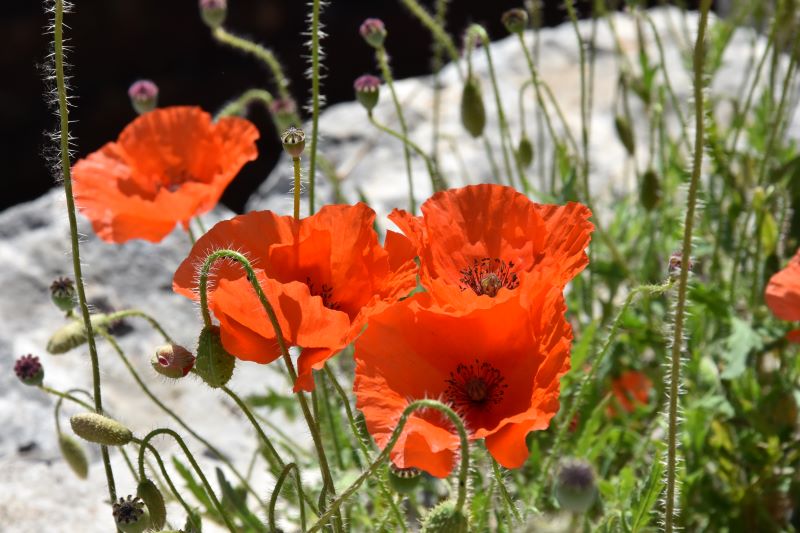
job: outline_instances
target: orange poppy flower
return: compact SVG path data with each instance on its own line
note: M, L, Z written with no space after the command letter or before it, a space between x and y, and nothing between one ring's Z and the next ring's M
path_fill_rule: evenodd
M334 205L324 207L314 215L299 221L289 216L279 216L269 211L251 212L217 224L197 242L174 276L173 289L180 294L196 299L198 282L196 273L210 252L220 249L234 249L246 255L256 270L257 278L275 312L287 345L302 346L295 390L314 390L312 369L320 369L327 360L354 340L362 330L368 316L407 295L416 285L416 267L413 248L401 234L388 232L384 247L379 245L373 226L375 212L363 203L354 206ZM238 359L267 364L280 356L276 334L251 285L237 263L219 261L209 279L208 294L209 309L219 321L222 345Z
M800 321L800 248L786 267L772 276L768 283L765 294L766 303L774 315L780 319L788 321Z
M616 379L612 383L612 392L616 401L626 412L630 413L634 412L638 404L643 406L649 403L650 392L653 387L652 381L642 372L633 370L624 372ZM611 404L609 407L609 414L612 416L616 415L616 411Z
M417 294L371 317L366 331L355 343L356 365L354 387L358 408L363 412L368 430L381 448L386 446L402 412L413 400L435 398L450 404L464 420L471 439L484 439L487 449L498 462L509 469L521 466L529 455L525 436L532 431L546 429L559 407L560 378L569 368L569 354L573 331L564 317L565 306L560 287L539 284L530 294L532 307L522 307L518 299L505 299L489 309L474 309L467 313L450 313L431 303L431 296L426 293ZM437 477L445 477L451 472L459 449L457 433L448 420L436 411L426 410L412 414L390 456L397 468L420 468Z
M169 107L155 110L140 116L123 129L117 141L109 143L75 164L72 170L76 203L83 214L90 220L97 235L107 242L123 243L134 238L158 243L180 223L187 228L191 218L208 211L217 204L223 191L245 163L258 157L255 142L259 135L253 124L241 118L227 117L213 123L209 114L196 107Z
M422 216L414 216L402 210L394 210L389 217L409 238L417 249L421 263L420 280L439 305L465 310L477 307L489 307L498 301L524 293L540 279L562 288L589 264L585 251L594 227L588 220L592 213L583 204L569 203L563 206L537 204L510 187L490 184L483 184L438 192L422 205Z

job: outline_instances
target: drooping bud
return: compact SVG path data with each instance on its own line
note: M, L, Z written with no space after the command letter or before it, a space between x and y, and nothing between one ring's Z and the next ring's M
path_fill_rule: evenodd
M55 332L49 340L46 348L49 353L55 355L65 353L87 342L87 334L84 325L81 321L73 321ZM112 323L111 318L105 314L97 314L91 316L90 320L94 329L111 327Z
M655 170L650 168L642 175L642 182L640 192L640 201L642 205L646 210L651 211L660 203L662 196L661 186L659 177Z
M185 348L179 345L173 344L167 344L157 348L154 355L151 359L151 364L156 372L166 377L173 379L178 379L184 377L190 372L194 365L195 359L194 355Z
M354 87L357 100L361 103L364 108L369 112L376 106L379 100L380 88L381 82L379 78L371 75L363 75L355 80Z
M86 479L88 475L88 460L84 450L78 441L67 434L63 433L59 433L58 437L59 441L59 446L62 456L73 471L80 479Z
M59 277L53 281L50 287L51 299L56 306L61 310L65 312L68 312L72 310L75 304L75 288L72 280L67 277Z
M145 478L137 485L137 495L145 504L149 514L150 520L150 529L159 529L163 528L166 522L166 510L163 496L153 481Z
M562 508L575 513L585 513L592 505L596 497L595 475L591 464L583 460L577 459L570 459L562 462L559 468L556 479L555 494Z
M465 34L465 47L469 49L473 49L481 45L489 40L488 32L480 24L471 24L468 28Z
M528 22L528 14L523 8L515 8L507 11L501 16L501 20L509 33L518 34L523 32L527 28Z
M227 11L227 0L199 0L199 5L201 16L204 22L209 28L214 29L222 25L226 19Z
M305 135L304 130L291 126L281 134L281 141L286 152L288 154L293 158L299 158L303 152L305 147Z
M527 136L523 135L519 143L516 154L519 162L523 167L528 167L532 164L534 156L533 146L531 141Z
M71 426L75 434L87 441L103 445L112 446L121 446L126 444L132 440L133 436L131 431L119 422L108 417L95 413L87 412L74 415L70 418Z
M294 121L297 120L297 105L294 99L290 98L275 98L268 107L276 126L277 132L283 132L291 126L294 125Z
M382 47L387 35L387 31L382 20L375 18L367 18L361 25L359 29L360 34L369 45L377 49Z
M121 498L112 504L112 514L118 528L125 533L141 533L148 529L149 523L149 517L143 501L138 497L129 495L125 498Z
M462 92L461 107L461 117L462 123L467 131L475 138L479 137L482 133L485 127L486 121L486 113L483 101L481 89L477 78L470 76L466 81Z
M212 326L203 328L198 341L197 354L195 365L196 372L211 388L218 388L224 386L232 377L236 359L226 351L222 344L218 326Z
M420 469L414 468L399 468L394 463L390 463L388 469L388 478L389 484L396 492L406 494L412 493L418 486L422 478Z
M615 118L615 126L617 134L629 155L633 156L635 153L635 141L630 123L628 121L623 115L617 115Z
M128 92L132 107L140 115L156 109L159 91L158 87L152 80L143 79L135 82L129 87Z
M24 355L17 359L14 367L14 371L19 380L23 383L30 386L37 386L42 384L44 375L44 370L38 357L30 354Z
M682 254L680 251L676 251L671 254L669 259L668 268L668 273L671 277L675 277L679 276L682 266ZM690 257L688 268L690 272L692 270L694 265Z
M469 524L467 516L461 511L455 509L455 503L451 500L447 500L430 510L423 520L421 531L424 533L468 533L469 529Z

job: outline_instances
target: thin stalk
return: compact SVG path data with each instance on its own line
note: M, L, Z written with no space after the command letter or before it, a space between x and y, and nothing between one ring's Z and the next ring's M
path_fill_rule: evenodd
M168 343L172 343L173 341L171 337L154 317L142 311L135 309L127 309L124 310L113 312L108 315L109 321L112 322L121 319L131 317L141 318L147 321L164 339Z
M315 390L319 389L321 394L319 394L323 413L328 425L334 450L334 456L339 469L345 470L342 448L339 441L339 430L337 422L334 418L332 409L329 401L325 374L319 376L319 386Z
M296 220L300 220L300 207L301 185L301 171L300 158L297 157L292 158L294 179L293 202L293 215Z
M451 60L454 64L461 80L465 79L459 63L460 55L453 41L442 26L415 0L400 0L409 10L431 33L435 41L439 43L448 54Z
M191 517L193 513L192 509L182 497L180 493L175 486L168 472L158 451L150 443L142 447L140 442L140 457L141 455L141 450L147 448L153 456L155 458L160 470L168 485L170 490L177 500L187 513L187 517ZM140 463L140 476L145 476L142 463ZM199 524L195 524L195 527L199 529Z
M300 502L300 511L301 531L306 531L306 525L305 508L303 502L305 495L303 490L298 466L294 463L287 463L277 479L270 498L268 509L268 525L270 531L278 531L275 521L275 507L283 485L290 472L294 471L295 483L297 489L301 495Z
M269 91L263 89L251 88L243 93L238 97L225 104L214 116L215 122L222 118L230 116L244 116L249 106L253 103L257 102L263 104L268 110L274 99L272 95Z
M443 56L444 48L438 41L434 40L432 46L432 69L433 95L432 118L432 147L431 156L434 161L439 162L439 147L441 104L441 95L440 72L443 66ZM446 21L447 8L450 0L436 0L435 21L438 25L444 28Z
M312 5L310 35L311 40L310 44L311 58L310 70L311 76L311 103L312 125L308 176L309 182L309 215L313 215L315 211L315 177L317 157L317 148L319 133L320 95L320 86L321 82L320 71L321 50L320 41L321 35L320 18L322 0L311 0Z
M581 174L586 202L591 208L591 195L589 181L589 132L588 127L590 119L589 114L589 107L587 86L586 61L585 43L579 29L577 15L575 9L573 0L565 0L564 4L568 13L577 41L579 53L580 86L581 94L580 110L581 118L581 135L583 152L581 170Z
M258 43L256 43L242 37L232 34L220 26L212 30L212 35L218 42L237 49L253 56L260 61L265 64L274 77L278 92L281 98L291 98L288 88L289 83L281 65L272 51Z
M518 522L522 523L522 518L502 479L502 473L496 460L492 457L490 460L492 466L492 470L498 487L499 487L502 498L509 511L509 515L512 515ZM514 531L509 526L509 532Z
M56 406L57 411L60 406L62 400L69 400L91 411L95 408L88 403L87 403L71 395L71 392L62 392L47 386L39 385L38 388L46 393L59 397ZM71 391L78 391L85 392L80 389L71 389ZM86 393L91 399L91 394Z

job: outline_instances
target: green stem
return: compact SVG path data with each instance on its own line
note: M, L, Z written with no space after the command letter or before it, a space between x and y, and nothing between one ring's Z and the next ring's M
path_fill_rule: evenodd
M91 398L91 394L81 389L72 389L67 392L62 392L44 385L39 385L38 388L46 393L59 397L56 406L56 415L63 399L71 401L91 411L95 409L91 405L71 395L71 392L85 392L89 398Z
M504 162L510 185L514 186L513 172L511 165L512 158L516 163L516 168L520 184L527 194L529 188L520 164L517 157L513 155L513 147L505 114L502 103L491 53L490 41L487 34L483 33L483 46L487 60L488 68L497 110L501 149L503 153ZM508 150L512 151L512 157L509 157Z
M315 211L315 177L319 131L320 97L320 64L321 48L320 43L321 31L320 22L321 0L312 0L311 26L310 31L311 63L310 67L312 91L311 98L312 126L308 175L309 183L309 215L313 215Z
M74 275L79 305L85 326L92 369L94 409L99 414L103 413L99 362L94 333L90 318L83 281L76 213L72 187L69 136L69 125L67 93L64 70L63 28L64 0L54 0L55 7L53 25L54 55L57 93L58 97L58 113L60 124L60 167L67 204ZM101 450L110 500L116 501L116 492L114 478L107 447L101 445Z
M301 185L301 172L300 157L292 157L294 178L293 203L293 215L296 220L300 220L300 207Z
M512 515L518 522L522 523L522 517L506 487L502 477L502 473L496 460L492 456L491 460L492 470L504 502L510 512L509 515ZM509 533L513 530L509 527Z
M150 315L142 311L134 309L129 309L109 313L108 318L109 322L113 322L120 319L131 317L141 318L147 321L164 339L168 343L173 343L173 340L156 319Z
M294 463L287 463L277 479L270 498L268 509L268 523L270 531L278 531L275 521L275 507L283 485L290 472L293 470L295 475L295 484L301 496L300 501L300 511L301 531L305 531L306 527L305 508L303 502L305 495L303 490L298 466Z
M280 98L291 98L288 89L289 83L283 71L282 67L272 51L257 43L248 40L244 38L230 33L220 26L212 30L212 35L218 42L237 49L253 56L265 64L272 74L275 80Z
M588 114L588 93L586 83L586 57L584 42L583 38L579 30L577 16L574 5L574 0L565 0L564 3L574 31L578 45L579 55L580 84L581 94L580 110L581 116L581 131L583 153L581 171L581 175L583 183L585 196L587 205L591 206L591 195L589 181L589 133L588 126L590 118Z
M230 116L242 116L246 115L249 105L255 102L263 104L268 110L274 99L271 93L263 89L251 88L243 93L238 97L225 104L213 117L215 122L222 118Z
M141 478L146 478L146 473L144 470L144 463L141 459L142 455L142 450L146 449L150 451L157 463L161 472L167 483L173 495L186 512L190 520L193 515L192 509L182 497L180 493L175 486L168 472L158 451L150 443L143 447L141 443L137 438L137 442L140 446L140 450L139 455L140 459L139 466L139 474ZM199 531L199 524L195 524L196 531Z
M415 0L400 0L409 10L431 33L433 38L448 54L451 60L455 66L461 80L463 80L463 73L459 63L460 55L453 41L442 26Z

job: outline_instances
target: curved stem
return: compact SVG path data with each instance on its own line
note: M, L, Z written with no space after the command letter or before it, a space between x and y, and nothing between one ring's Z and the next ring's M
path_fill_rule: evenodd
M57 403L57 409L59 408L62 400L69 400L91 411L95 409L93 406L83 401L78 399L71 395L71 392L85 392L91 400L91 394L81 389L71 389L67 392L62 392L44 385L39 385L38 388L46 393L59 397L59 401Z
M247 90L238 97L225 104L214 116L215 122L222 118L230 116L244 116L250 104L257 102L263 104L268 110L274 99L272 95L269 91L262 89L252 88Z
M108 320L110 322L129 317L135 317L142 318L148 322L164 339L167 343L173 343L172 337L167 333L157 320L148 314L142 311L134 309L128 309L120 311L113 312L108 315Z
M306 527L305 510L303 500L305 496L302 486L299 468L295 463L287 463L283 469L276 481L276 483L271 495L268 508L268 525L270 531L278 531L275 522L275 507L283 485L290 472L293 470L295 475L295 484L300 495L299 501L300 503L300 511L301 531L305 531Z
M415 0L400 0L409 10L431 33L435 41L439 43L448 54L451 60L455 66L461 80L463 80L463 73L459 63L460 55L453 41L442 26Z
M146 476L144 469L144 461L142 461L142 450L146 448L154 457L171 491L176 499L186 512L190 521L193 514L192 509L182 497L173 482L168 472L158 451L149 443L143 446L141 442L136 439L136 442L140 445L139 464L139 472L140 478L144 479ZM199 530L199 524L195 524L196 530Z
M220 26L212 30L212 35L218 42L237 49L253 56L264 63L271 72L275 80L280 98L291 98L288 89L289 83L284 73L281 65L271 50L257 43L248 40L244 38L230 33Z
M320 67L321 51L320 40L321 36L320 15L322 4L321 0L312 0L312 4L310 35L311 40L310 44L311 60L310 70L311 76L311 103L312 125L308 177L309 181L309 215L313 215L315 211L315 178L317 154L317 148L319 133L320 95Z

